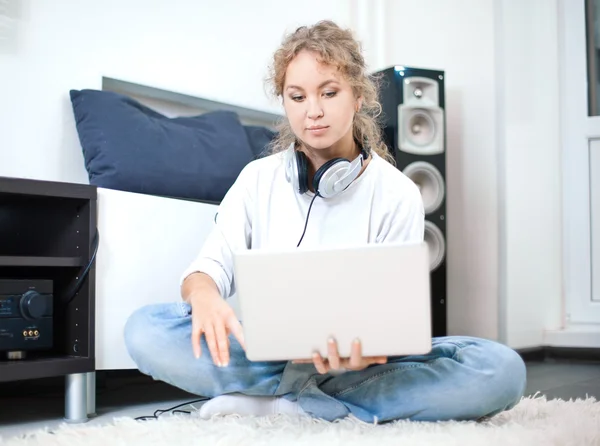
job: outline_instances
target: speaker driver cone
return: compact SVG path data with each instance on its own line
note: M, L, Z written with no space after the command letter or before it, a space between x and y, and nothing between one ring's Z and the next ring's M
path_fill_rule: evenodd
M437 210L443 202L445 195L445 184L443 176L437 168L431 164L423 161L410 163L402 172L413 181L421 191L425 213L429 214Z
M410 142L418 146L427 146L432 143L436 135L436 129L435 122L430 113L423 109L412 109L407 116L405 132L406 132L407 138Z
M424 236L424 240L427 244L429 249L430 269L430 272L436 270L443 261L445 257L446 246L444 237L440 229L436 225L429 221L425 221Z

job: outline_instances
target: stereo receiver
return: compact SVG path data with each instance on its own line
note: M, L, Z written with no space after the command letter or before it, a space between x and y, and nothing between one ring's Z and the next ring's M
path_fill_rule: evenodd
M0 279L0 352L6 352L9 359L19 359L24 357L26 351L51 349L53 345L53 281L49 280L9 279Z

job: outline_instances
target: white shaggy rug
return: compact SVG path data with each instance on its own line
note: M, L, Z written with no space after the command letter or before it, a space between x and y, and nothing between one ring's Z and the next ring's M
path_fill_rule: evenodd
M543 397L524 398L514 409L483 422L448 422L428 423L401 421L384 424L367 424L351 418L331 423L300 417L278 416L259 418L230 416L216 417L209 421L201 420L193 413L189 415L163 415L156 420L146 421L135 421L130 418L115 419L113 423L103 426L63 425L53 432L41 431L29 434L25 437L1 441L0 445L13 446L101 446L142 445L146 446L243 445L304 445L308 446L331 445L357 446L418 445L462 446L479 445L525 445L564 446L600 445L600 403L593 398L572 401L548 400Z

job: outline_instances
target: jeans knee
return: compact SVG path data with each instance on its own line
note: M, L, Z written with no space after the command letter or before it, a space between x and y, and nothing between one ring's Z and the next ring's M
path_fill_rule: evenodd
M139 365L140 358L149 357L148 349L152 346L153 342L150 335L152 324L151 318L152 306L145 306L133 312L128 318L125 324L123 332L124 340L127 351L134 362Z
M513 378L508 387L507 392L512 398L511 407L517 404L525 392L527 379L526 366L524 361L518 353L512 349L505 347L508 351L505 359L507 364L506 367L507 370Z
M524 361L518 353L509 347L501 344L496 344L494 359L496 365L497 387L498 411L509 410L519 403L525 392L527 378L526 377L526 367Z

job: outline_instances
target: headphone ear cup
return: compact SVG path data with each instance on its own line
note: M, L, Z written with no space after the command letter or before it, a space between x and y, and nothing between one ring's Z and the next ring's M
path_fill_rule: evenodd
M300 151L295 151L295 155L297 166L297 170L298 191L301 195L308 191L308 161L304 153Z
M320 183L322 178L332 166L338 163L344 162L349 164L348 160L341 158L335 158L330 160L325 163L318 169L313 178L313 187L316 193L320 193L319 188Z

